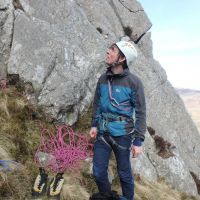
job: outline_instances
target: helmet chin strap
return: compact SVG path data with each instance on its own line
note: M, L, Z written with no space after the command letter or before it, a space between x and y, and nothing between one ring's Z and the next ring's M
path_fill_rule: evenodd
M120 56L119 54L117 60L113 63L112 64L108 64L110 68L113 68L119 65L120 64L124 63L123 62L119 62Z

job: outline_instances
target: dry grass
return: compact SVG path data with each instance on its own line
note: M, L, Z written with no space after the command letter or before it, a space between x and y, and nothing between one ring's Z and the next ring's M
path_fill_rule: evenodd
M1 172L0 179L0 199L3 200L21 200L26 198L30 192L31 187L30 182L30 177L29 172L25 169L23 168L22 170L18 171L14 171L11 173L5 173ZM23 189L26 188L25 190Z
M83 186L81 186L78 180L74 179L75 178L70 176L65 175L65 183L62 189L62 193L61 195L62 199L73 200L88 200L90 195L89 194Z
M29 104L21 94L14 88L10 88L5 91L0 91L0 146L3 151L8 152L8 153L5 157L3 152L0 153L1 156L0 159L9 159L14 160L20 163L25 167L20 171L13 171L12 173L8 172L1 171L0 188L0 199L13 200L18 200L23 199L30 195L31 187L35 175L37 170L33 162L33 156L35 149L38 145L40 134L39 129L37 125L32 119L31 114L33 110L33 106Z
M135 196L135 200L153 200L157 199L162 200L195 200L195 197L189 196L182 193L181 192L174 189L172 187L165 183L165 181L161 179L160 181L153 183L148 181L143 178L139 177L136 177L135 188L135 192L136 192Z

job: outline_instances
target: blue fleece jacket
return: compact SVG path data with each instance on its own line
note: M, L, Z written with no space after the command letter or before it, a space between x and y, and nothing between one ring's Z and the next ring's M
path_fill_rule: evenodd
M102 120L102 116L107 114L112 115L115 117L122 116L128 119L134 119L132 120L126 120L118 121L112 120L107 124L107 132L114 136L119 136L129 134L133 129L135 139L133 144L137 146L141 146L141 142L143 141L145 137L144 135L146 131L146 106L143 85L140 79L135 75L130 72L128 68L124 69L122 74L114 74L108 69L106 73L102 74L98 81L95 94L93 106L92 123L92 127L97 127L100 134L104 131L101 129L102 123L106 124Z

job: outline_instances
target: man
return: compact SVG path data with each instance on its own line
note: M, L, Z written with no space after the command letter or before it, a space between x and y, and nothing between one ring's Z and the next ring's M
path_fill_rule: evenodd
M144 134L146 130L146 107L143 86L139 78L131 73L128 68L132 62L137 58L137 51L132 43L124 41L120 41L112 45L107 51L105 61L107 65L107 72L102 75L99 79L97 85L94 99L92 121L92 126L89 134L92 138L96 138L94 146L93 172L99 191L105 193L111 191L111 186L109 182L107 173L109 160L112 150L114 153L116 158L118 174L119 175L123 196L127 198L127 200L133 200L134 194L134 184L130 161L130 151L132 151L133 157L137 157L141 153L142 149L141 145L144 140Z

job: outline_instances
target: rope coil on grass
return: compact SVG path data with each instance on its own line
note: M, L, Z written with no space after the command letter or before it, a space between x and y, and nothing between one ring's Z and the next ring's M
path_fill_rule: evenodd
M54 172L63 172L66 170L71 169L75 169L78 165L80 160L84 160L92 155L92 148L93 146L89 141L85 135L75 133L72 128L66 125L57 125L56 128L56 132L55 136L49 129L42 128L40 144L36 152L35 157L35 161L38 166L41 167L49 169Z

